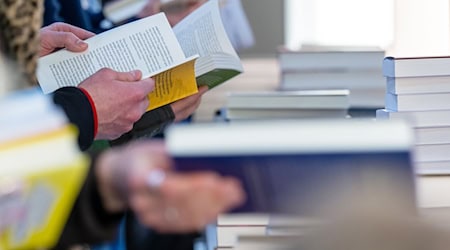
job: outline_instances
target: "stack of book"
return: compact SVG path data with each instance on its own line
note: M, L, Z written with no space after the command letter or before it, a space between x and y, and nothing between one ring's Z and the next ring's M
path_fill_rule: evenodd
M87 158L79 152L77 141L77 134L75 128L68 124L63 112L55 107L52 100L42 94L40 90L30 90L12 94L0 99L0 206L1 215L0 249L48 249L53 247L57 242L86 175L88 163Z
M311 47L306 47L296 51L280 49L278 55L281 81L280 90L328 89L350 89L350 103L352 107L370 109L383 107L385 87L384 80L382 76L382 61L385 55L384 51L376 48L358 47L333 47L315 46Z
M205 234L206 238L207 249L229 249L235 247L239 238L245 236L266 236L267 227L269 222L269 215L260 213L237 213L235 214L224 214L219 216L215 224L208 226Z
M377 118L404 119L408 119L414 126L416 135L414 160L418 173L425 174L446 174L450 173L450 123L450 57L395 58L391 57L386 57L383 63L383 73L387 80L386 105L385 109L377 111Z
M302 91L269 91L247 92L236 92L228 93L224 113L225 119L229 121L254 120L288 119L311 118L344 118L348 115L349 101L349 90L304 90Z

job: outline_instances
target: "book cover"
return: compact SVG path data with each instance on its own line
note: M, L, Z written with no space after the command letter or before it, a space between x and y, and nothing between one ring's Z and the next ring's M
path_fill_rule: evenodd
M383 75L387 77L411 77L434 76L445 76L450 75L450 56L443 56L441 57L398 57L400 58L392 57L386 57L383 61Z
M11 179L20 181L23 187L18 199L21 204L19 216L5 228L0 237L0 249L45 249L53 247L57 242L86 175L88 166L88 159L79 152L76 140L76 133L73 127L67 127L21 139L0 143L0 160L2 180Z
M450 92L434 93L408 94L393 94L388 92L385 96L385 108L389 110L396 111L416 111L439 110L450 110L450 102L448 101L450 98Z
M0 100L0 161L0 210L2 217L0 221L0 249L48 249L53 247L57 242L81 187L88 169L88 158L79 152L77 140L77 131L74 126L68 124L64 113L54 105L50 97L42 94L39 89L30 89L9 94Z
M414 111L396 111L384 109L380 109L376 111L376 115L377 119L394 119L405 120L411 123L412 127L431 127L450 126L450 110L436 110Z
M207 125L173 126L166 133L169 152L175 159L175 168L179 171L189 171L206 170L215 171L226 176L234 176L241 181L247 194L247 201L234 212L260 212L267 213L278 212L311 215L319 212L322 198L330 196L335 197L340 191L351 193L370 189L371 185L377 178L384 188L390 187L387 195L401 194L413 207L414 199L413 173L409 153L412 143L412 135L408 126L401 122L387 122L332 120L328 121L298 121L256 122ZM385 175L376 175L378 171L390 173Z
M386 87L388 92L395 94L410 94L429 93L450 92L450 75L448 76L428 76L406 77L386 77Z
M349 105L349 91L345 89L338 89L336 90L309 90L287 91L264 91L242 92L234 92L228 93L226 103L226 108L259 109L331 109L348 109Z
M344 47L324 48L319 47L314 49L286 50L279 50L278 54L278 58L281 72L292 72L305 70L309 71L314 70L323 70L345 72L350 71L361 70L365 71L370 70L377 70L381 73L381 66L385 53L384 51L379 49L359 47L353 48Z

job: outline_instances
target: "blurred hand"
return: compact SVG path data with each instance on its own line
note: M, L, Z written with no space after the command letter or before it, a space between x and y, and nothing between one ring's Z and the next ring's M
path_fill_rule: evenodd
M82 82L79 87L87 91L91 97L94 103L97 115L98 127L96 139L115 139L132 129L135 122L140 119L146 110L149 104L147 96L150 92L154 90L154 80L150 78L140 80L143 74L139 71L123 72L117 72L110 69L104 68L94 74Z
M147 4L144 7L137 15L138 18L142 18L153 15L160 12L161 11L160 6L161 5L160 0L147 0Z
M160 232L173 233L192 232L203 228L220 214L227 211L243 202L245 196L241 186L236 179L221 177L214 173L209 172L187 173L177 173L170 170L172 163L161 141L140 141L131 144L124 148L111 150L101 156L98 162L96 171L101 194L105 207L112 212L117 212L130 207L137 216L140 222Z
M91 37L95 35L94 33L85 30L68 24L58 22L45 27L40 30L40 45L39 56L44 56L49 54L60 48L66 48L70 51L75 52L82 52L88 48L88 44L83 41L84 40Z
M175 102L171 104L171 107L175 115L175 117L174 122L178 122L183 120L190 116L192 114L193 114L200 104L202 95L207 92L208 88L207 86L202 86L201 88L200 86L198 93L195 94L182 99Z
M185 17L200 6L208 0L174 0L169 2L165 4L161 4L160 0L148 0L146 5L137 16L137 17L141 18L153 15L160 12L165 12L165 13L170 24L173 26L175 25Z

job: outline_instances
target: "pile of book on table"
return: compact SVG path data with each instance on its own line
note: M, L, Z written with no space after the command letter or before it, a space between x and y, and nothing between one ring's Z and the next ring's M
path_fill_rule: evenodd
M450 173L450 65L450 57L434 57L402 58L386 57L383 63L383 72L387 81L386 104L386 108L377 111L377 118L404 119L408 119L414 127L415 133L415 140L414 159L417 171L422 174L446 174Z
M77 140L77 132L75 128L68 124L64 113L55 107L49 96L44 96L40 90L29 90L10 94L0 99L0 212L0 249L48 249L53 247L57 242L83 182L87 172L88 160L79 150Z
M292 91L264 91L242 92L232 92L227 94L225 107L223 111L225 120L230 121L257 120L292 119L330 118L346 118L348 114L349 104L349 91L344 89L340 90L314 90Z
M385 86L381 67L385 52L381 49L369 47L352 47L310 46L304 45L300 50L291 50L284 48L279 49L278 54L281 81L280 86L281 90L335 89L350 89L350 104L352 108L361 108L370 109L384 107L384 100Z

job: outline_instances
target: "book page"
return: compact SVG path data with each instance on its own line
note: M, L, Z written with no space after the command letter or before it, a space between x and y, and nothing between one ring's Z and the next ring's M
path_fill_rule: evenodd
M66 86L76 86L84 80L102 68L110 68L117 71L124 72L138 69L142 71L144 78L152 76L157 74L186 61L185 56L164 14L160 13L113 29L100 34L86 40L90 47L85 52L79 53L70 52L65 49L44 57L39 60L37 75L39 83L45 94L49 93L59 88Z
M195 77L195 59L198 57L194 57L192 60L173 68L163 72L159 74L154 77L155 81L155 90L149 94L150 106L149 104L148 111L162 106L171 103L176 100L189 96L198 92L197 84Z
M220 15L219 4L217 0L210 0L204 4L198 9L185 18L173 28L176 35L186 56L191 56L196 54L200 55L199 61L203 57L217 53L222 53L231 55L237 58L239 57L232 46L224 29Z

